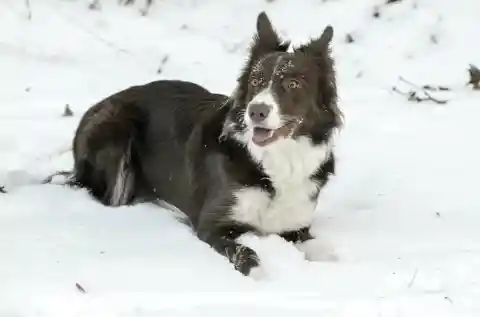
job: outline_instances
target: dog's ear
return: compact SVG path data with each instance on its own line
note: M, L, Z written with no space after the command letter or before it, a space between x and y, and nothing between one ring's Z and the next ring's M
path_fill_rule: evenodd
M273 27L270 20L267 15L263 10L257 17L257 21L256 25L257 35L259 41L265 42L265 45L271 44L273 48L274 44L276 49L276 44L280 42L280 39Z
M257 19L256 27L257 33L260 37L268 37L273 35L274 37L276 36L276 32L274 30L270 20L267 15L264 11L263 11L258 14Z
M328 25L324 30L321 36L315 39L313 39L308 43L299 47L294 51L300 51L306 53L317 54L321 54L325 52L328 52L330 48L330 44L333 38L334 30L332 26Z
M337 97L336 76L334 66L334 61L331 56L331 47L330 47L334 34L333 26L327 25L320 37L313 39L306 44L294 49L295 53L299 52L313 59L319 69L318 84L318 89L317 104L321 107L326 107L334 113L336 118L337 124L341 124L343 116L337 104Z
M262 55L270 52L279 51L286 51L290 43L283 43L280 37L273 27L271 22L266 13L263 11L258 14L256 24L256 30L257 32L254 37L250 52L253 59L258 59Z
M247 88L249 75L252 67L260 58L266 54L276 52L286 52L290 45L290 41L283 41L274 29L266 13L263 11L258 14L256 22L256 33L254 34L252 42L250 46L249 53L244 66L237 80L238 84L237 88L235 90L234 95L238 105L242 106L244 104Z

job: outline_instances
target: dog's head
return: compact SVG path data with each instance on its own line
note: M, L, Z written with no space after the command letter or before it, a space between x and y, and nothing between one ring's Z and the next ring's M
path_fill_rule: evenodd
M254 37L247 62L238 79L238 84L233 97L234 105L230 112L226 127L238 137L244 141L263 147L267 146L283 138L295 138L301 135L312 134L328 134L331 129L337 127L340 123L341 114L337 106L336 84L333 63L330 53L330 45L333 35L333 30L332 26L327 26L319 37L306 44L288 51L290 43L282 41L273 28L270 21L265 13L261 12L257 19L257 32Z

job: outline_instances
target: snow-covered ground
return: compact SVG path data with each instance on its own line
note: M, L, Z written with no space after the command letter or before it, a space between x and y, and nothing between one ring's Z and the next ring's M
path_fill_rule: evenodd
M477 0L406 0L380 8L380 19L372 18L373 8L384 0L279 0L273 1L157 0L147 17L139 14L142 3L132 7L119 7L116 0L101 0L101 11L90 11L86 0L30 0L32 17L29 21L24 0L0 0L0 183L9 193L0 195L0 317L60 316L176 316L328 316L357 317L480 316L480 201L478 197L480 116L480 92L466 87L468 63L480 65L479 19L480 5ZM329 22L336 29L333 50L337 65L341 109L345 112L346 124L337 144L338 173L321 196L315 230L333 245L340 259L332 263L307 263L294 247L274 236L262 239L252 237L248 240L263 260L268 276L259 282L242 276L222 257L197 240L186 227L175 221L167 211L147 205L115 208L102 207L81 190L38 184L48 173L72 167L70 144L80 116L91 104L121 88L162 78L177 78L195 81L214 91L230 94L254 29L258 11L266 10L278 30L297 44L319 34ZM454 90L437 96L451 100L445 105L407 102L406 98L390 91L397 83L400 75L418 84L443 84ZM74 117L61 117L66 103L74 110ZM356 42L347 44L344 37L351 32Z

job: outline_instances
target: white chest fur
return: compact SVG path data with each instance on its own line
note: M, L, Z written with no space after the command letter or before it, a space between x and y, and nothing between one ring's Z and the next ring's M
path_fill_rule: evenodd
M268 192L258 188L248 187L240 189L235 192L236 202L232 209L232 216L235 220L252 225L264 233L276 233L298 229L310 225L313 220L316 203L311 197L318 191L318 184L310 179L311 175L316 171L329 155L330 151L330 143L320 146L314 146L308 138L302 137L297 140L289 139L280 140L267 147L259 147L249 142L247 146L253 158L263 166L265 172L269 177L275 189L275 194L272 199Z

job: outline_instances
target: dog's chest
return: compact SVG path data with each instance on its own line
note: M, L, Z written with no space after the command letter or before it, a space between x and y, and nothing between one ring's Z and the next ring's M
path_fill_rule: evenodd
M269 177L275 190L272 196L266 191L258 187L247 187L237 190L234 194L236 199L232 209L232 216L234 220L254 226L258 230L265 233L278 233L296 230L310 225L313 220L316 206L316 197L319 190L317 182L311 177L326 159L329 151L326 147L312 147L309 142L295 142L289 139L288 142L282 143L262 153L260 149L252 148L251 153L262 165L265 172Z
M267 191L257 188L250 187L239 190L235 193L236 202L232 209L234 219L242 223L250 224L262 232L267 233L278 233L296 230L310 225L313 220L314 212L316 205L316 200L312 199L317 191L317 186L314 182L308 181L303 184L297 184L276 189L275 195L272 198Z

